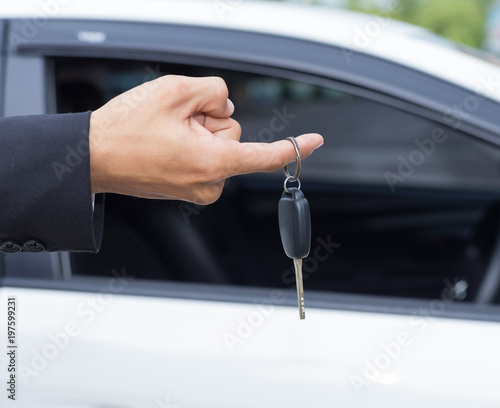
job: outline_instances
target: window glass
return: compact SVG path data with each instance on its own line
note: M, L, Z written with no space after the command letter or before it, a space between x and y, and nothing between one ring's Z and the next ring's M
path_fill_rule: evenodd
M243 125L242 141L269 142L308 132L319 132L325 136L325 145L304 162L301 179L312 210L313 238L310 257L304 262L305 290L376 294L422 298L437 298L452 287L466 288L461 300L472 300L489 262L498 222L499 151L461 132L395 108L335 89L295 80L200 66L124 60L55 58L55 77L58 113L95 109L111 98L136 85L165 74L199 76L216 75L224 78L236 107L235 118ZM282 251L277 222L277 206L282 190L283 172L241 176L229 179L222 198L211 206L203 207L181 202L163 202L108 195L104 241L101 254L71 254L73 273L107 275L112 269L127 268L128 273L142 278L274 287L291 286L293 282L291 263Z
M396 109L337 90L291 80L220 69L172 64L123 60L71 59L56 59L57 95L57 112L67 112L95 109L111 98L143 82L165 74L181 74L195 76L217 75L225 79L230 90L230 97L237 107L234 117L243 124L242 140L268 142L310 131L322 133L326 138L326 145L314 155L304 168L303 177L346 183L384 185L392 191L399 187L416 186L439 188L499 189L500 159L498 151L480 143L471 143L470 138L461 133Z

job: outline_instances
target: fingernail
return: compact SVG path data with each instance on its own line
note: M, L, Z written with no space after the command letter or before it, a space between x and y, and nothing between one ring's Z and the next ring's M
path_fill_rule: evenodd
M231 113L229 114L232 115L234 113L235 107L232 101L228 98L227 102L228 108L229 109Z
M318 137L319 135L321 139L321 144L316 148L318 148L322 146L323 146L324 142L324 138L320 135L318 133Z

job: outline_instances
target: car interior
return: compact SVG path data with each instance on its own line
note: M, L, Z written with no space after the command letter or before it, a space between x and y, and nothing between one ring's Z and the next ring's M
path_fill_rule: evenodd
M439 299L448 288L462 288L454 295L457 301L475 302L494 257L500 217L499 149L461 132L408 111L332 87L328 87L285 73L281 76L259 73L254 69L238 71L211 66L105 58L56 57L49 59L56 98L55 110L59 113L93 110L120 93L147 80L166 74L198 76L216 75L224 78L236 108L234 116L242 125L242 142L270 142L309 132L322 133L326 144L302 162L302 189L310 204L312 224L311 254L304 262L304 290L379 295L426 299ZM292 261L284 254L279 235L277 209L283 189L284 172L238 176L227 180L222 197L212 205L200 206L180 201L150 200L107 194L104 236L99 254L70 253L71 269L74 275L109 276L112 270L126 268L128 274L143 279L209 283L261 287L293 287ZM436 132L445 136L438 142L428 142ZM499 302L497 293L492 301Z

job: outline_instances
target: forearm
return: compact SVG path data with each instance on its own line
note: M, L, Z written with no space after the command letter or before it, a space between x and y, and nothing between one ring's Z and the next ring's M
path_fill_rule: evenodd
M101 240L103 209L103 197L96 197L94 214L92 210L88 134L90 113L15 117L0 120L0 177L0 243L5 244L4 249L13 251L25 245L24 251L30 248L24 244L33 240L49 251L64 250L97 251Z

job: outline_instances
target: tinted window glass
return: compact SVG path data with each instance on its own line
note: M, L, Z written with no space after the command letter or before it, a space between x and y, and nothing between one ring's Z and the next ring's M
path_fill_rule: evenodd
M138 84L165 74L197 76L222 76L230 88L230 97L237 107L234 117L243 124L243 140L268 142L311 131L322 133L326 138L326 145L315 154L304 168L303 176L344 183L383 185L392 190L403 186L417 186L439 188L490 189L499 190L500 184L500 157L498 151L480 143L472 141L461 133L396 109L337 90L286 79L213 68L151 62L83 59L57 59L56 72L58 89L57 112L71 112L97 108L106 101Z
M58 58L55 67L58 112L79 111L96 108L109 99L133 86L167 73L196 76L217 75L225 79L236 107L235 117L242 124L244 141L267 142L310 131L321 132L325 137L325 145L303 163L303 189L311 204L313 227L312 253L304 264L306 289L428 298L435 298L458 283L467 289L461 298L472 299L490 258L498 221L499 151L462 133L404 111L334 89L289 79L207 67L149 62L94 59ZM109 195L103 248L99 255L72 254L73 273L108 275L112 269L127 267L128 273L144 278L259 286L288 286L294 284L291 263L282 252L277 223L277 204L282 191L283 172L243 176L230 179L221 199L214 205L202 207L180 202L161 202Z

